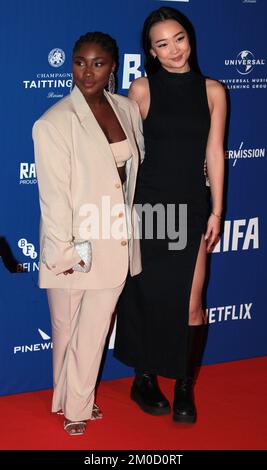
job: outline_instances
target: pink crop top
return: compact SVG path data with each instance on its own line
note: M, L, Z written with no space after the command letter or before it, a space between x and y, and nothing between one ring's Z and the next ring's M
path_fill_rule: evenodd
M126 161L130 159L131 157L131 153L127 138L124 140L118 142L112 143L110 145L117 167L121 167L125 165Z

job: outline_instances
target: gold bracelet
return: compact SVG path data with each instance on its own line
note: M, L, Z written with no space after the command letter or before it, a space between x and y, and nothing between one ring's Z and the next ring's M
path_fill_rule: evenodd
M211 212L212 214L219 219L223 218L222 217L222 216L217 214L212 211Z

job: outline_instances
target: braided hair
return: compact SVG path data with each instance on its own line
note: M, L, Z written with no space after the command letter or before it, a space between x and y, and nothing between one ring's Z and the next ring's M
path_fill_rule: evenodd
M118 51L118 47L115 39L112 38L108 33L98 32L88 32L79 38L74 45L73 50L73 56L77 52L82 45L86 43L92 43L100 45L105 51L109 53L118 67L118 59L119 55Z

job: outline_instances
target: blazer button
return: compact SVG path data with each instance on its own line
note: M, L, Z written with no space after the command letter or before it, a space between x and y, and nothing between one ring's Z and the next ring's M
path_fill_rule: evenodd
M120 183L116 183L115 186L118 190L121 186Z
M121 240L121 245L124 246L125 246L127 245L127 241L123 240L122 242Z
M124 215L123 211L122 213L121 211L118 215L119 218L122 218Z

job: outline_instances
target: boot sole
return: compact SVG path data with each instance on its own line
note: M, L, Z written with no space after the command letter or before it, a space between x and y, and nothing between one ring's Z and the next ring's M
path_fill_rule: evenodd
M196 416L184 416L173 414L173 420L174 422L185 423L195 423L196 421Z
M156 416L160 416L169 414L171 411L171 410L170 406L168 406L160 408L155 408L148 405L145 405L142 400L135 392L131 391L130 397L141 409L143 411L146 413Z

